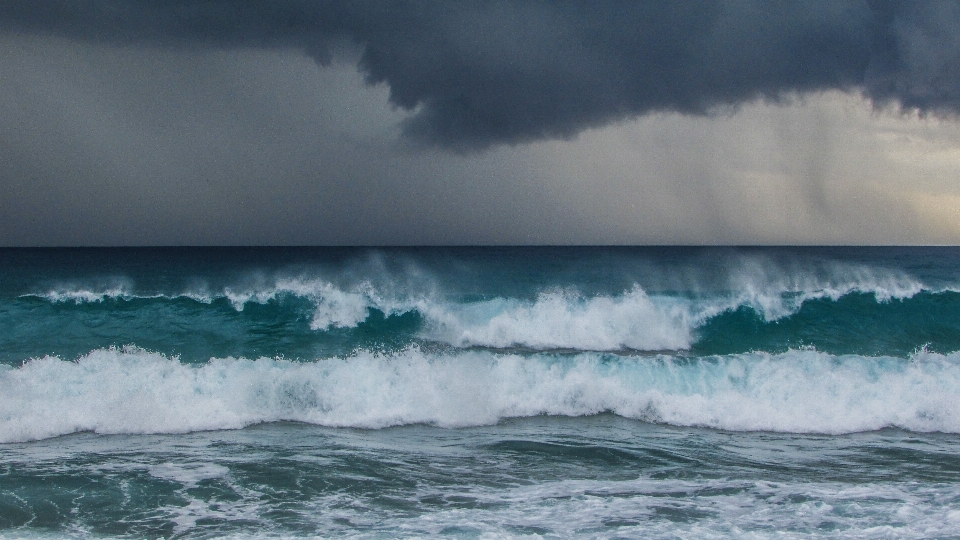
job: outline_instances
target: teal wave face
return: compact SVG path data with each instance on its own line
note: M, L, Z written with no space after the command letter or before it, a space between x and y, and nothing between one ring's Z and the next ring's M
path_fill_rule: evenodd
M693 352L697 354L728 354L755 350L782 352L792 348L812 347L818 350L835 354L885 355L904 356L922 349L944 353L960 350L960 292L946 291L938 293L923 292L909 298L880 301L873 294L853 293L837 299L821 298L806 301L794 314L772 321L765 320L760 314L745 305L718 315L708 321L698 330Z
M395 352L414 345L439 350L474 348L510 351L620 351L625 353L671 351L695 355L732 354L754 351L780 352L807 347L833 354L888 355L903 357L921 349L944 353L960 350L960 292L921 292L910 297L881 300L873 293L852 292L836 298L820 297L799 302L793 312L772 320L755 306L736 299L651 296L636 288L614 296L588 297L567 293L548 293L529 301L503 298L457 302L423 298L389 306L359 297L348 320L317 325L317 310L331 311L325 297L285 293L238 305L223 297L202 301L186 297L108 298L91 301L55 301L30 295L0 304L0 325L8 330L0 336L0 361L14 366L28 359L50 355L74 359L94 349L132 345L199 363L214 357L279 357L302 361L347 355L359 350Z
M680 353L690 355L733 354L755 351L777 353L807 347L833 354L904 356L921 349L944 353L960 350L960 249L614 249L582 248L362 250L356 249L126 250L0 250L0 362L10 365L49 355L72 360L97 349L132 345L197 364L213 358L281 358L306 362L364 351L396 352L412 346L439 352L476 348L513 353L556 352Z
M402 349L415 341L416 331L421 325L419 314L411 312L388 316L376 309L369 310L362 321L351 327L315 329L310 327L314 306L308 299L292 296L283 296L262 304L253 303L238 311L227 299L217 299L207 303L185 298L146 298L114 299L85 303L52 303L40 298L22 298L0 308L0 326L10 330L0 336L0 362L15 366L26 359L51 355L63 358L77 358L94 349L132 345L178 357L187 363L202 363L213 357L281 357L305 361L348 354L358 349L390 351Z

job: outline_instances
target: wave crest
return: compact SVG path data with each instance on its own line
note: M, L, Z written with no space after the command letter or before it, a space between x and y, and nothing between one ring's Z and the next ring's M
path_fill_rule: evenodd
M603 351L626 349L651 351L688 349L693 341L692 331L703 321L692 311L690 302L680 298L661 297L653 299L638 286L620 296L601 296L586 298L571 292L557 291L540 294L536 301L526 302L509 299L498 299L470 304L429 306L424 308L427 325L421 336L460 347L477 346L500 348L521 346L533 349L569 349Z
M626 417L683 426L699 426L731 430L842 433L897 427L912 430L960 433L960 354L919 353L910 359L837 356L802 349L777 355L758 353L690 359L667 356L640 358L587 353L574 356L538 355L525 357L478 351L447 355L428 354L414 348L390 356L366 353L302 364L278 359L214 359L197 368L157 353L128 348L95 350L73 363L50 356L0 371L0 442L28 441L82 431L105 433L176 433L200 430L234 429L261 422L296 421L336 427L378 428L420 422L450 427L490 424L504 418L546 414L576 416L610 412Z
M696 343L697 330L722 313L749 307L768 323L796 314L807 301L822 299L835 301L852 294L872 294L878 303L910 298L922 292L941 293L923 288L923 284L905 275L862 268L836 270L826 278L795 272L766 273L762 265L755 271L743 270L729 281L729 289L665 291L650 292L637 284L621 293L584 295L571 288L542 291L533 298L498 297L468 301L450 291L402 289L402 295L390 294L366 281L347 286L322 279L278 278L247 287L225 287L218 292L188 291L172 295L154 294L134 294L132 284L118 282L102 288L63 287L37 295L52 302L97 303L112 299L189 299L206 304L225 299L238 312L251 303L264 304L291 298L300 299L311 309L309 328L314 331L355 328L367 321L373 310L388 316L416 313L423 321L415 337L459 347L519 348L542 350L620 351L625 350L651 351L688 350ZM305 309L302 301L295 309Z

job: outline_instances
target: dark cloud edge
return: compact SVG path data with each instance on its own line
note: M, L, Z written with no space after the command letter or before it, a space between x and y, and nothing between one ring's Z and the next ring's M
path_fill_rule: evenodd
M618 1L587 3L568 1L408 1L206 0L0 0L1 31L52 34L77 40L114 45L167 47L286 48L299 50L327 66L344 43L352 43L361 50L358 65L368 84L387 84L392 105L415 113L402 123L407 142L462 152L480 151L498 144L518 144L547 139L571 139L582 131L654 112L708 115L760 99L781 103L798 94L831 90L859 93L877 107L955 117L960 111L960 3L943 0L822 0L765 2L760 0Z

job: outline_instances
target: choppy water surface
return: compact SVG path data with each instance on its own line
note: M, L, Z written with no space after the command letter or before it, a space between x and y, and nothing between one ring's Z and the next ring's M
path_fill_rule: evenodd
M220 536L317 536L396 537L446 535L460 536L627 537L878 537L923 538L955 536L960 523L960 466L956 436L888 430L835 437L675 428L602 415L584 418L540 418L512 420L492 426L459 429L413 426L375 430L338 429L279 423L240 430L173 435L80 435L0 448L5 473L0 477L2 524L11 533L47 531L78 536L195 537Z
M277 249L0 250L0 535L18 537L418 537L790 537L947 538L960 536L960 250L948 248L731 249L647 248Z

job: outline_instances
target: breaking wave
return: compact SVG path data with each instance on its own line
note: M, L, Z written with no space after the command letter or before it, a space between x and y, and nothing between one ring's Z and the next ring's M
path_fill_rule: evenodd
M727 289L706 291L688 290L684 292L659 291L651 292L636 284L620 293L586 295L574 289L552 288L526 298L505 296L472 298L450 292L416 292L398 296L388 295L367 281L347 287L320 279L289 278L275 280L268 285L250 288L225 287L217 292L189 291L174 293L134 293L130 283L114 283L102 288L62 287L27 296L58 304L69 303L77 305L111 302L190 300L199 307L219 302L241 312L250 304L281 305L289 299L309 307L309 329L314 332L358 328L376 311L386 317L414 314L421 320L415 337L459 347L522 348L535 350L628 351L673 351L690 349L697 341L698 330L722 314L748 308L765 322L772 323L797 313L809 302L820 300L837 301L852 295L871 295L877 304L909 299L919 294L941 294L949 290L930 290L917 281L897 274L878 275L865 269L842 280L781 279L737 277Z
M0 442L28 441L83 431L103 433L171 433L238 428L264 422L295 421L334 427L375 428L420 423L450 427L492 424L504 418L549 415L580 416L608 412L629 418L680 426L700 426L727 430L844 433L895 427L911 430L960 433L960 354L941 355L922 351L907 359L887 357L837 356L810 350L794 350L781 354L754 353L696 358L619 356L596 353L524 356L483 351L462 351L454 355L432 354L414 347L389 356L366 352L302 364L278 359L213 359L200 366L190 366L164 355L130 347L95 350L74 362L51 357L30 360L19 367L0 367Z

